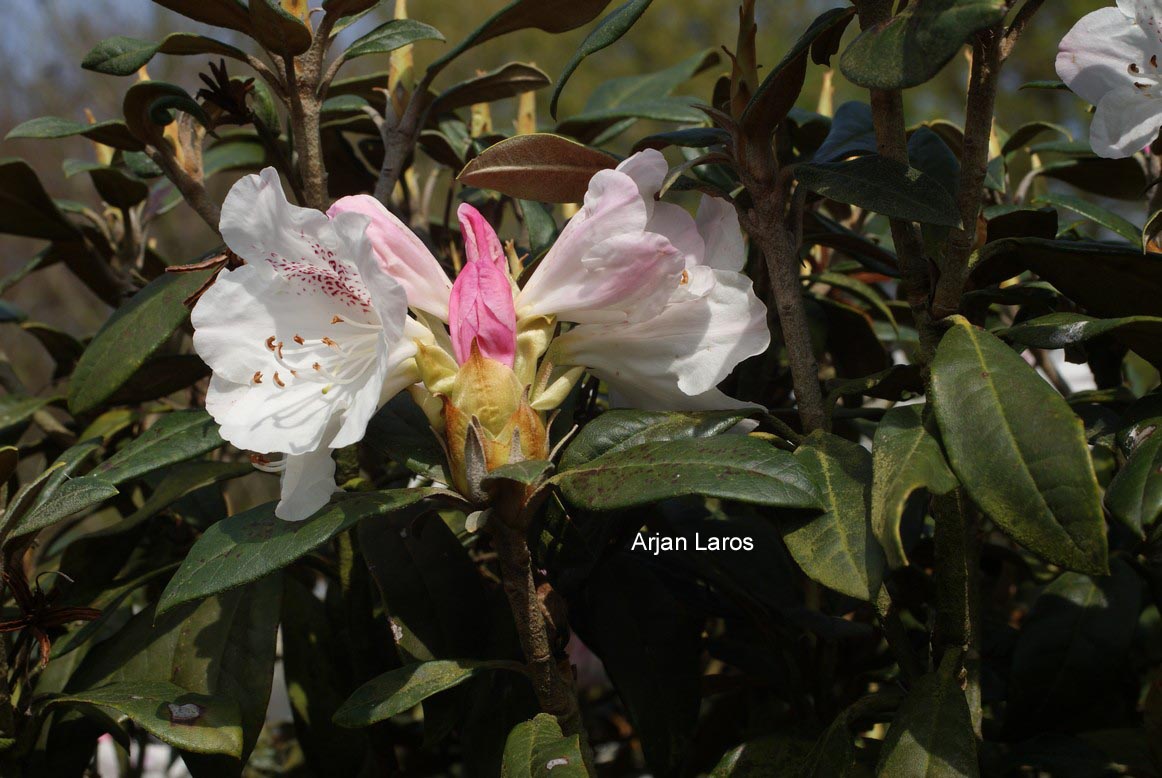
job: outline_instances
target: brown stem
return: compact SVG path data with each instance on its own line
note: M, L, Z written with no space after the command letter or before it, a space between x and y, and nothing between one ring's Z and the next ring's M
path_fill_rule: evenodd
M921 340L920 358L923 364L930 360L939 336L931 329L928 302L931 286L930 272L919 231L912 222L892 218L889 223L901 274L901 284ZM870 90L870 98L878 152L883 157L905 164L909 164L902 96L899 90ZM887 19L891 12L891 3L878 0L864 0L858 4L861 28L866 29Z
M982 201L981 195L987 171L989 149L1001 62L1001 48L1004 39L1000 27L981 31L974 44L965 117L964 139L957 199L961 226L950 231L945 251L940 278L935 288L931 309L934 318L941 319L957 312L968 273L968 262L976 241L978 220Z
M739 215L749 234L763 252L790 366L800 419L805 433L828 427L818 375L818 365L811 342L799 271L798 246L794 241L793 231L785 227L785 191L783 182L774 183L754 179L747 171L743 171L744 180L754 205L754 209L739 208Z
M543 711L556 717L565 735L580 734L584 737L579 707L571 679L565 677L556 661L550 642L546 621L537 596L531 561L531 556L523 529L510 526L497 514L490 523L502 573L503 587L513 615L521 645L539 704Z
M323 161L320 128L320 103L317 95L318 69L313 47L307 54L297 60L289 55L284 57L283 61L290 99L289 104L297 167L307 207L323 210L327 205L326 182L326 172Z
M172 155L158 147L149 147L147 151L150 157L163 171L166 176L178 189L185 200L194 210L211 228L216 234L219 230L220 207L207 192L202 181L195 178L179 164ZM158 144L164 148L164 141Z

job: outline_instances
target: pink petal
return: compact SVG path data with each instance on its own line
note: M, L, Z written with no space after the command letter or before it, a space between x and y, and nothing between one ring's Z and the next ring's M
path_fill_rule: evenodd
M346 212L360 213L371 220L367 228L367 235L371 242L381 268L404 287L410 307L428 312L444 319L448 316L447 304L451 283L438 262L419 238L377 200L369 195L356 195L342 198L335 202L326 214L333 218L338 214Z
M469 261L456 278L449 302L449 323L454 355L461 365L470 357L473 340L477 344L483 356L513 367L516 344L515 335L516 321L512 290L507 274L491 261Z
M467 203L462 203L457 212L461 227L466 256L469 263L485 260L492 263L503 273L507 273L507 261L501 244L495 232L479 211Z

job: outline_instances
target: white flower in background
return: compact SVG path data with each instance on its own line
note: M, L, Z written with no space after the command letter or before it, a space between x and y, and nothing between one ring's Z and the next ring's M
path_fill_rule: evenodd
M247 264L222 274L202 296L191 313L195 350L213 371L205 404L228 442L261 455L284 454L284 459L255 458L264 468L282 471L281 498L275 513L283 519L304 519L325 504L335 489L330 451L362 439L368 422L382 402L419 378L414 360L416 324L407 317L407 295L398 281L382 271L365 231L368 219L357 214L328 215L289 204L273 168L245 177L232 188L223 205L220 230L226 245Z
M1083 17L1061 41L1056 62L1057 73L1070 89L1096 107L1090 129L1090 143L1095 153L1106 158L1126 158L1151 143L1157 136L1162 125L1162 80L1158 71L1162 57L1162 0L1118 0L1116 7L1102 8Z

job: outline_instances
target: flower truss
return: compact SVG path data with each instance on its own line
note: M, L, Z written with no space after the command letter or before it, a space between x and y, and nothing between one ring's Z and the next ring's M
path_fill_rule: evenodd
M1061 41L1056 62L1057 73L1070 89L1096 107L1090 130L1091 147L1098 155L1111 158L1128 157L1151 143L1157 136L1162 125L1162 84L1159 69L1162 52L1162 0L1118 0L1116 7L1102 8L1083 17Z
M769 342L765 310L742 271L745 250L734 210L722 200L704 197L695 219L677 205L655 201L668 168L660 152L646 151L592 177L583 205L520 289L510 273L510 257L490 225L470 204L459 208L466 264L453 283L420 239L373 198L365 195L342 198L326 214L288 204L273 168L236 183L222 207L221 236L247 264L222 274L193 309L194 347L213 371L206 404L228 442L251 451L258 466L283 473L278 517L301 520L324 506L336 488L330 450L360 441L374 412L406 388L428 416L447 453L454 487L472 502L485 500L480 480L489 471L509 462L550 458L547 421L586 370L603 380L619 403L650 409L687 410L742 407L716 387L741 360L764 351Z

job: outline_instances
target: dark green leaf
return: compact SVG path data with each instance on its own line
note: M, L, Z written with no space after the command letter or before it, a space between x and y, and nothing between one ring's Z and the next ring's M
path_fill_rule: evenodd
M1098 487L1082 425L1063 398L1020 357L997 338L956 316L949 331L943 336L931 368L931 398L951 467L975 503L1002 529L1035 554L1067 568L1102 575L1108 570L1105 526Z
M593 91L581 114L567 118L558 125L557 132L599 145L632 125L636 117L655 118L660 120L704 124L706 116L695 108L688 98L668 98L678 87L699 73L717 64L720 58L714 49L705 49L659 72L615 78L603 82Z
M873 152L877 149L871 107L866 103L855 101L844 102L837 108L833 117L830 130L823 144L816 150L813 160L819 162L837 161L850 156Z
M138 81L126 91L122 105L125 121L131 133L142 141L157 142L156 137L161 134L161 128L174 120L172 110L178 110L189 114L206 127L211 127L212 123L202 106L180 86L160 81Z
M1149 184L1142 167L1134 158L1108 159L1091 155L1048 162L1037 169L1037 174L1063 181L1086 192L1117 199L1137 202Z
M560 469L564 471L577 467L604 454L623 450L647 443L687 439L712 437L727 432L748 415L743 411L677 412L625 410L612 410L602 414L585 426L565 450L560 460Z
M8 132L6 139L29 138L53 139L80 135L93 141L115 148L130 151L139 151L144 148L144 144L132 134L124 122L112 120L93 124L83 123L57 117L47 116L26 121Z
M155 422L151 427L91 472L109 483L116 485L173 464L202 455L223 445L217 426L204 410L182 410L168 413Z
M1111 514L1141 537L1145 538L1145 531L1157 524L1162 514L1162 432L1157 431L1157 424L1150 424L1149 435L1134 448L1124 467L1116 475L1106 491L1105 504Z
M7 394L0 397L0 431L6 431L27 421L39 410L53 401L53 398L32 397L14 394Z
M884 554L872 532L869 520L869 502L872 471L871 455L862 447L831 434L816 432L808 436L793 456L811 476L818 487L826 513L817 516L798 518L780 518L780 526L784 540L793 558L810 578L836 591L866 601L872 601L879 590L884 572Z
M854 8L833 8L818 16L782 59L770 72L756 90L740 118L740 123L744 131L754 138L767 138L787 115L802 90L805 78L807 58L813 44L822 36L840 34L856 13Z
M531 720L517 725L509 734L505 743L504 754L500 777L505 778L584 778L590 774L584 764L580 749L579 735L564 736L554 716L542 713Z
M435 28L423 23L409 19L393 19L382 24L356 40L345 50L342 56L347 60L367 55L384 54L421 40L445 40L443 34Z
M385 515L411 507L425 499L447 493L437 489L403 489L359 494L330 505L305 521L291 522L275 518L272 503L227 518L211 526L198 540L160 598L158 612L163 613L183 603L202 598L258 579L293 562L365 518Z
M174 684L161 681L133 681L112 684L86 692L55 697L45 703L46 708L65 706L95 706L113 711L121 717L129 719L152 735L176 748L197 753L222 754L240 757L242 753L242 735L238 706L231 700L190 692Z
M542 202L582 202L590 180L599 170L616 167L616 160L604 153L557 135L542 133L535 133L513 137L488 148L470 162L457 177L461 184L498 191L515 198L536 200Z
M935 225L954 227L959 225L960 219L953 196L933 177L917 169L877 155L867 155L839 162L803 163L795 166L795 174L802 186L820 195L839 202L855 205L891 217Z
M446 456L425 414L407 393L400 393L379 410L369 423L364 442L380 454L388 457L419 475L444 483L451 483L446 468Z
M587 36L563 69L554 89L550 103L550 114L555 118L557 114L558 99L565 85L575 70L586 57L611 45L622 37L638 20L651 4L653 0L627 0L603 19Z
M895 717L884 741L876 775L885 778L907 775L911 778L977 778L980 774L976 753L977 745L968 704L958 678L960 661L956 651L947 651L937 671L921 678L913 685Z
M1065 572L1038 596L1020 631L1012 659L1006 729L1018 737L1040 730L1079 731L1109 727L1133 711L1124 709L1124 695L1119 688L1141 607L1141 582L1135 572L1120 558L1111 559L1110 576L1097 579L1075 573Z
M1087 312L1097 316L1122 317L1141 314L1162 317L1162 255L1142 251L1123 245L1086 241L1053 240L1037 238L1009 238L989 244L981 251L980 259L973 268L974 280L985 286L1031 270L1085 308Z
M207 54L231 57L246 62L246 54L237 48L208 37L187 33L172 33L158 43L122 36L116 36L103 40L86 55L81 64L82 68L109 75L122 76L132 76L158 53L174 55L200 55Z
M227 480L244 476L254 472L254 467L247 462L240 463L209 461L182 462L169 468L162 479L139 508L110 530L119 532L133 526L155 515L190 493L202 488Z
M704 148L726 144L730 139L729 133L720 128L712 127L695 127L654 134L646 137L636 142L633 147L634 152L649 148L662 149L671 146L678 146L686 148Z
M1037 197L1032 201L1032 205L1047 205L1067 209L1076 213L1128 240L1134 246L1140 248L1142 231L1122 216L1082 198L1054 193L1046 193Z
M1002 0L917 0L890 19L864 30L845 50L840 60L840 70L853 83L871 89L904 89L924 83L936 75L974 33L1002 21L1007 9Z
M534 28L551 33L561 33L583 26L598 16L611 0L514 0L472 32L453 49L437 61L436 65L441 67L467 50L488 40L522 29Z
M64 216L44 189L37 175L25 161L14 158L0 159L0 233L53 240L75 240L79 234L77 230Z
M872 448L874 473L871 497L871 525L892 567L903 567L908 563L900 534L900 523L907 500L916 490L925 489L936 495L945 495L957 486L957 480L948 467L938 441L925 427L922 420L922 405L909 405L890 408L877 427Z
M284 9L280 0L248 0L251 29L249 34L273 55L282 57L302 55L311 46L312 38L311 30L300 18Z
M1035 138L1047 132L1055 132L1070 141L1071 135L1068 130L1058 124L1042 121L1034 121L1021 126L1012 133L1002 146L1001 152L1003 156L1007 156L1026 147Z
M551 82L548 76L538 68L530 64L511 62L491 72L482 74L447 89L437 96L430 110L434 116L473 104L493 102L545 87Z
M252 32L250 17L246 6L238 0L152 0L157 4L197 21L214 26L235 30L248 34Z
M24 514L9 532L9 537L17 537L43 529L100 503L118 494L118 490L113 486L99 477L83 476L66 481L56 492Z
M714 438L654 442L608 453L553 477L550 482L559 487L568 501L591 510L614 510L650 504L668 498L689 495L702 495L762 505L817 510L821 507L818 490L801 464L790 454L756 439L741 435L725 435Z
M186 321L190 314L183 301L200 288L214 271L204 271L163 274L137 293L108 319L81 356L69 385L69 407L74 414L88 413L96 409L134 375L154 352L167 342L176 329Z
M1150 316L1135 316L1112 319L1097 319L1077 313L1054 313L1021 322L1017 325L997 331L998 336L1025 346L1046 349L1061 349L1108 335L1118 340L1156 366L1162 366L1162 318Z
M343 703L335 714L334 721L341 726L354 728L367 726L407 711L432 695L463 683L481 671L502 669L520 673L526 673L524 664L505 660L436 660L413 664L387 672L360 687Z

